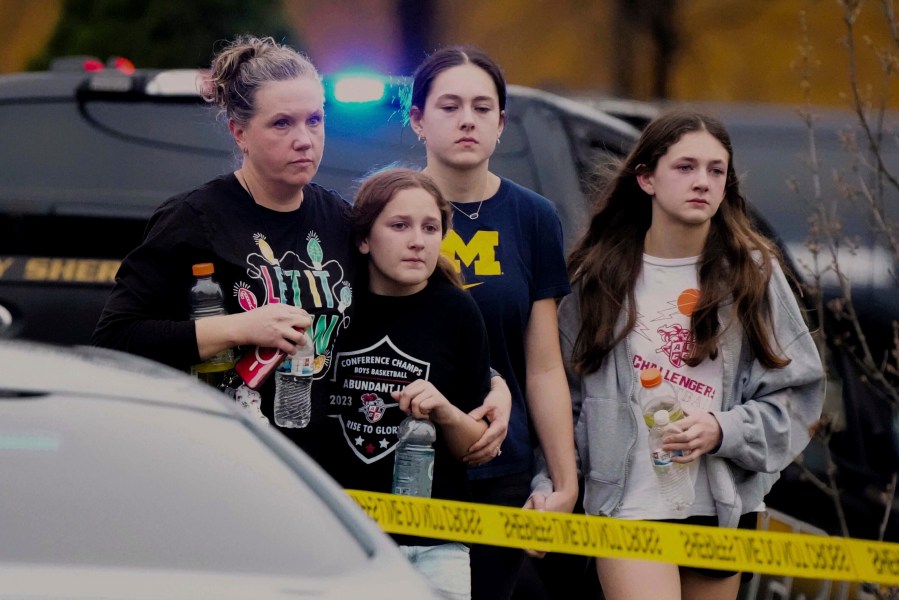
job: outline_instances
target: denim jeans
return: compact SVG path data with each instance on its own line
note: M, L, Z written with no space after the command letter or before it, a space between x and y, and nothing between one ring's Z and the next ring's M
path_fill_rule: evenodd
M467 545L460 543L446 543L433 546L400 546L401 550L415 567L430 582L432 587L449 600L471 600L471 580L469 556L470 549Z

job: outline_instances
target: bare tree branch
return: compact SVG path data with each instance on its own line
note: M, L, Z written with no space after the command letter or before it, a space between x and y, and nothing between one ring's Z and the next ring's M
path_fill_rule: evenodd
M823 193L816 129L817 124L811 99L811 81L815 65L805 14L800 17L801 30L800 67L804 104L799 113L808 131L808 165L812 188L809 235L806 242L810 258L799 262L805 273L806 285L822 319L822 356L830 366L836 352L856 369L865 391L899 409L899 322L892 322L892 335L885 348L879 339L875 350L868 337L883 331L867 331L854 300L853 283L844 263L848 257L858 257L862 245L844 232L841 214L845 207L860 210L868 216L875 243L899 262L899 227L891 217L890 206L899 190L896 177L885 162L886 146L899 143L899 135L889 130L886 121L890 84L899 72L896 50L899 46L899 28L895 20L894 0L881 0L882 12L888 24L893 48L877 50L867 38L861 38L866 46L860 46L857 22L865 0L839 0L845 29L844 45L848 56L848 97L857 130L862 132L859 141L851 129L841 133L841 142L851 160L834 171L835 194ZM798 460L804 477L833 500L842 534L850 535L840 496L838 469L831 451L833 424L830 415L824 415L814 437L824 448L825 471L823 475L813 472ZM880 62L882 75L878 92L862 86L858 79L858 60L864 47ZM886 534L895 497L898 473L892 473L888 484L879 491L878 499L884 508L877 533L882 540ZM871 589L880 597L897 597L899 590L893 589L883 596L880 590ZM828 365L829 380L836 375Z

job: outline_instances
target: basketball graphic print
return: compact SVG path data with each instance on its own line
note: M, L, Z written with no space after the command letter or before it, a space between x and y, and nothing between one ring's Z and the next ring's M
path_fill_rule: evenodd
M699 299L700 294L699 290L690 288L681 292L677 299L677 307L680 313L688 317L692 316Z

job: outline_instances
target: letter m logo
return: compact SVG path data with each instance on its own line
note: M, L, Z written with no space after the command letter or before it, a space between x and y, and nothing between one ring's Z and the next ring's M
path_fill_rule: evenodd
M479 276L501 275L501 266L495 257L495 250L499 243L497 231L477 231L467 244L462 239L454 230L450 230L443 241L441 247L441 253L451 261L456 271L461 272L463 264L468 267L474 267L474 273Z

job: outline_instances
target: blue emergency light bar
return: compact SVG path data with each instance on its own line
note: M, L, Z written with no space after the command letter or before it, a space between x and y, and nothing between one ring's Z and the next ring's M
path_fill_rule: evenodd
M389 82L385 76L371 72L347 71L332 75L327 79L330 83L331 95L335 101L343 103L352 103L359 104L383 102Z

